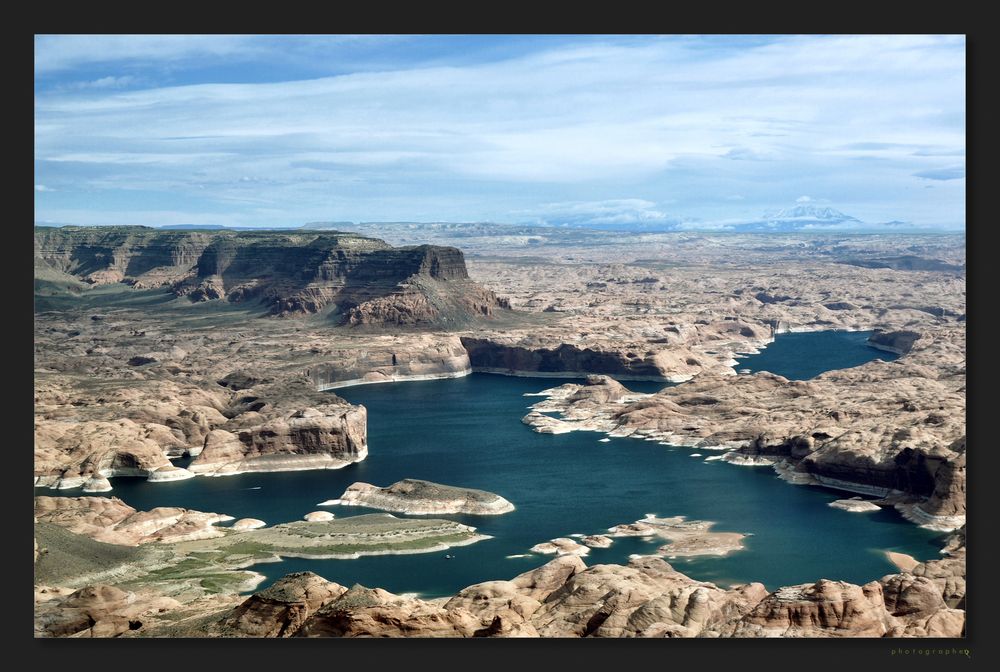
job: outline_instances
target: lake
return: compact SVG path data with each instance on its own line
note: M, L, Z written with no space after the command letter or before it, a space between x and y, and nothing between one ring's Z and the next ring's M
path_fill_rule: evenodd
M724 586L758 580L770 589L824 578L863 583L897 571L883 556L885 550L907 553L922 561L938 557L945 535L918 528L892 510L861 514L830 508L829 502L853 494L785 483L768 467L744 467L704 459L719 453L625 438L602 442L600 433L537 434L519 421L540 397L526 396L571 380L474 374L463 378L360 386L335 390L339 396L368 408L368 458L343 469L242 475L152 484L137 478L116 478L112 493L137 509L175 506L262 519L270 525L300 519L311 511L328 510L341 517L373 512L362 507L318 507L320 501L338 498L350 483L362 481L384 487L406 477L495 492L512 502L517 510L500 516L438 516L473 526L493 538L443 552L340 560L293 559L253 567L269 578L259 589L290 572L310 570L343 585L359 584L429 597L445 596L475 582L512 577L549 561L553 556L530 553L531 546L561 536L602 533L616 524L635 522L650 513L716 522L715 531L746 532L745 549L726 556L669 560L680 572ZM742 359L739 368L770 371L792 378L807 378L826 370L897 357L865 345L866 332L811 332L780 335L763 353ZM665 542L617 537L609 549L592 549L585 563L626 563L630 554L650 554ZM635 392L656 392L663 383L625 382ZM63 490L57 495L80 495L80 490Z

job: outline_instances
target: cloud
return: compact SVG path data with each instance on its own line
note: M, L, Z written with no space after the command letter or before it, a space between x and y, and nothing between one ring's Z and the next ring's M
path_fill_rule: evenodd
M856 142L843 145L839 148L850 150L874 151L895 149L900 148L909 148L910 146L898 143L882 142Z
M51 192L55 191L55 190L42 184L35 184L34 188L36 192Z
M249 36L217 35L39 35L34 38L35 73L50 73L92 63L105 63L128 60L145 60L166 62L210 56L224 56L247 51L253 48L254 40Z
M641 199L612 199L601 201L585 201L546 203L535 209L509 213L521 222L526 218L535 223L549 225L566 225L586 227L604 226L626 227L635 225L652 226L656 225L667 226L677 224L680 220L662 211L656 203Z
M914 151L948 152L964 146L964 39L946 36L810 36L739 40L735 38L562 37L543 48L507 49L497 58L439 54L430 60L401 40L398 49L380 51L372 46L397 37L347 36L389 63L382 70L365 67L332 76L284 79L285 65L319 50L317 39L284 36L40 36L36 38L36 81L56 83L35 93L36 181L78 187L60 195L61 207L101 209L107 218L121 218L111 203L126 191L149 193L178 210L234 208L249 223L267 223L262 204L291 219L412 219L419 211L431 219L500 220L516 211L551 216L546 204L604 204L579 217L724 219L735 214L718 194L743 194L746 207L785 201L790 193L819 193L868 218L918 220L930 207L964 214L964 194L951 193L944 200L916 197L909 203L894 197L915 176L942 175L956 160L943 155L912 156ZM886 160L862 166L848 163L858 151L879 151ZM72 90L57 87L62 76L85 83ZM49 199L39 198L39 216L49 217ZM639 193L649 205L623 206ZM882 212L887 200L901 212ZM659 209L671 200L672 216ZM266 82L253 79L266 70Z
M765 152L761 152L747 147L736 147L723 154L723 158L734 160L757 161L771 160L772 156Z
M965 178L965 170L964 166L953 166L946 168L924 170L912 174L915 176L926 179L945 181Z
M796 200L797 203L806 203L812 201L812 197L805 195L798 197Z
M925 149L923 149L913 152L913 156L930 157L965 156L966 152L964 147L958 148Z
M66 88L71 90L118 89L126 88L135 84L139 81L135 76L128 75L122 76L106 76L95 80L74 82L66 85Z

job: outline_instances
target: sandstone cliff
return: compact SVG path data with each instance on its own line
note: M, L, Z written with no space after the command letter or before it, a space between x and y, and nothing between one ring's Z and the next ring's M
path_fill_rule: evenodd
M212 382L183 383L153 379L149 383L115 386L99 396L85 388L70 396L61 388L50 389L44 384L36 387L35 454L35 485L66 489L83 486L85 493L111 490L114 476L145 476L152 482L189 478L198 474L221 475L255 471L278 471L342 467L367 457L367 416L364 407L354 406L331 394L317 392L307 377L289 375L276 382L235 375ZM172 466L169 459L186 455L196 457L187 470Z
M506 302L469 279L462 252L454 247L418 246L394 249L381 240L343 232L213 231L165 231L142 227L37 227L35 231L35 269L94 285L123 282L138 288L166 287L194 301L224 300L233 303L257 301L274 316L330 312L337 322L353 325L400 326L457 326L507 308Z
M737 352L752 352L774 338L770 325L729 318L688 325L672 324L658 330L656 337L639 339L613 333L608 325L567 342L564 332L545 330L507 334L488 333L463 335L461 341L466 350L473 370L516 375L562 377L569 375L606 374L621 380L644 380L682 382L704 372L733 373L729 367L738 363L731 358Z
M257 418L240 418L231 429L215 429L207 435L203 449L188 467L194 474L225 475L256 471L285 471L324 468L340 468L367 457L366 428L366 409L362 406L338 405L331 404L288 412L266 419L256 412L252 412Z

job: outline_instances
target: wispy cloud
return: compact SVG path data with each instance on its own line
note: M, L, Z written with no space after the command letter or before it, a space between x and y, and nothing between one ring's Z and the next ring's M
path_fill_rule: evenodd
M85 206L116 220L125 192L153 193L173 210L216 216L225 207L247 224L272 224L276 212L285 219L433 219L505 221L516 213L547 218L553 204L602 204L590 216L725 219L793 200L802 193L820 193L863 218L964 222L964 191L921 190L923 179L954 180L955 151L964 148L964 39L945 36L813 36L758 39L613 37L536 39L523 48L496 38L460 38L469 49L448 48L450 38L419 41L390 36L342 37L340 43L282 36L42 36L36 38L36 81L52 83L37 90L35 115L36 179L61 193L36 195L36 209L52 220L51 210L82 212ZM337 75L298 79L319 52L345 46Z
M583 201L547 203L533 209L510 212L511 217L520 222L530 222L547 225L567 225L585 227L600 227L615 226L622 227L639 225L643 226L666 225L679 223L679 219L666 213L659 204L642 199L613 199L601 201Z
M65 85L65 88L70 90L115 89L123 89L134 85L140 81L135 77L128 74L123 76L107 76L92 80L88 80L75 82Z
M148 35L40 35L35 37L35 74L44 74L79 67L87 64L132 61L169 62L213 56L230 56L255 50L253 38L248 36Z
M925 170L914 173L915 176L926 179L937 180L943 181L961 179L965 177L965 170L964 166L953 166L945 168Z

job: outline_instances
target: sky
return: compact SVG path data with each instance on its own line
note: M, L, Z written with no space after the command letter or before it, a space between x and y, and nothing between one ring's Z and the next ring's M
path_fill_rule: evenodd
M833 208L872 225L897 220L925 229L965 230L965 40L963 36L875 35L790 36L398 35L315 36L187 35L36 35L34 42L35 104L35 223L176 225L291 226L320 221L438 221L565 225L678 223L689 228L717 229L806 203Z

